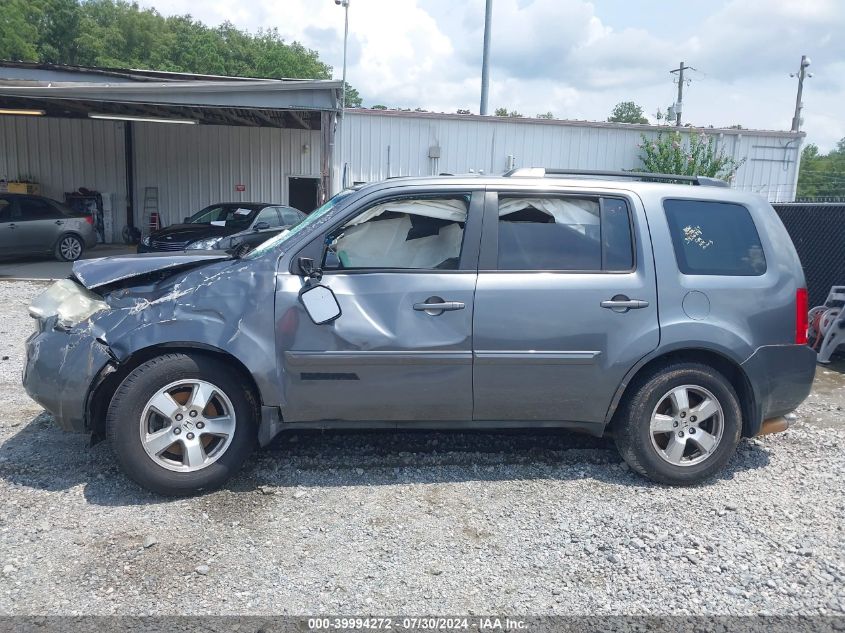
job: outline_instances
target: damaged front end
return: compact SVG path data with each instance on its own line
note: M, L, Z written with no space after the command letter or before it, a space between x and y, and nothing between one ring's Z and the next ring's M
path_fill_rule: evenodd
M98 433L100 416L124 375L140 362L170 349L193 350L227 356L246 379L253 382L261 395L273 392L276 382L273 338L273 298L275 283L275 258L252 261L238 260L223 252L193 254L155 254L106 258L76 262L71 279L59 280L33 301L29 312L37 321L36 332L26 341L27 357L22 381L29 395L52 414L61 428L70 431Z
M98 313L109 310L108 304L99 296L69 279L56 282L34 300L29 309L30 314L36 321L36 331L26 340L26 361L23 372L23 384L28 394L52 414L60 427L67 431L86 431L86 396L93 381L114 359L103 337L103 331L92 326L91 318Z
M63 329L69 329L94 315L100 311L109 309L109 305L98 295L85 289L70 279L64 279L56 282L49 288L35 298L29 308L30 316L43 322L52 317L56 317L56 327Z

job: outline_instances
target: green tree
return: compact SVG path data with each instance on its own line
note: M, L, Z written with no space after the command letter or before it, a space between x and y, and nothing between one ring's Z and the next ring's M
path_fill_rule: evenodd
M142 8L137 3L124 0L0 0L0 59L108 67L149 69L200 74L233 75L266 78L297 78L330 79L332 68L320 60L318 53L295 41L285 42L276 29L261 29L254 33L242 30L227 22L215 27L207 26L188 15L164 17L154 9ZM361 98L355 89L347 85L347 105L359 107Z
M821 154L816 144L809 144L802 150L797 192L797 198L825 198L829 197L840 198L845 197L845 137L838 142L836 148L827 154Z
M27 0L0 0L0 45L0 59L29 61L38 59L38 26L43 19L44 13L40 3Z
M536 118L540 119L544 119L551 120L555 118L553 113L551 111L547 111L549 112L538 114L537 113Z
M495 116L502 117L506 117L509 115L508 110L507 108L496 108L494 114Z
M36 26L38 33L38 57L40 61L55 63L62 63L72 65L78 63L78 45L76 41L76 34L79 30L81 11L77 0L40 0L42 11L41 17ZM40 4L37 0L32 4Z
M632 101L625 101L617 104L613 109L611 115L608 119L609 122L640 124L647 124L648 120L643 115L643 108Z
M344 84L345 94L345 106L351 108L359 108L363 106L363 101L358 91L347 83Z
M649 140L644 134L640 135L643 142L639 143L641 167L637 170L652 173L658 173L725 178L731 178L746 159L736 160L715 149L715 138L702 133L698 134L690 134L685 138L679 131L659 132L656 138Z
M371 109L378 110L386 110L389 108L385 105L381 104L371 105Z

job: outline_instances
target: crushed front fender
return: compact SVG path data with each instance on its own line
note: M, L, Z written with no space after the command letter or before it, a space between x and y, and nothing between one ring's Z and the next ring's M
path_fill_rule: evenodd
M49 319L40 330L26 340L26 361L23 372L23 384L30 397L49 411L63 430L77 432L89 431L86 408L89 390L95 379L113 359L107 346L87 331L67 331L54 328Z

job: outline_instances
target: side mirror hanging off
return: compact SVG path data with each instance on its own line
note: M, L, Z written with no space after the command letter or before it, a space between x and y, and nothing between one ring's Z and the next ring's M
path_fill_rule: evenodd
M341 316L342 312L336 297L331 289L321 284L312 284L309 280L303 288L299 295L299 298L312 321L317 325L329 323Z
M298 266L301 274L311 280L319 282L322 278L322 269L316 266L313 259L305 257L300 257L298 260Z

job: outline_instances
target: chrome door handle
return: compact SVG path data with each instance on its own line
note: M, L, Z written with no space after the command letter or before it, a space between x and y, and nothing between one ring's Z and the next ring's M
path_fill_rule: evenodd
M417 303L413 304L413 309L419 311L451 311L460 310L465 308L465 303L456 301L445 301L443 302L431 302Z
M465 303L457 301L446 301L437 295L429 297L423 302L413 304L413 309L417 311L422 311L431 316L438 316L442 314L446 311L460 310L465 308Z
M602 301L600 304L602 308L612 309L617 312L626 312L631 309L641 309L649 306L649 302L644 300L633 300L624 295L615 295L612 299Z
M64 224L64 221L60 220L56 220L55 223L56 225L60 225Z

